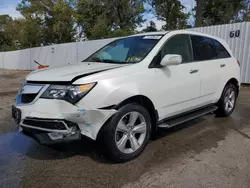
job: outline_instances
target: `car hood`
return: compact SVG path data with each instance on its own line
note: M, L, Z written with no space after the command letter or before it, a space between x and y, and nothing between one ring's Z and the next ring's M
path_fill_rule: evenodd
M55 82L72 81L73 79L86 76L100 72L120 67L128 65L126 64L112 64L108 63L84 62L76 64L53 68L47 68L31 72L26 78L27 81L33 81L50 82L48 81Z

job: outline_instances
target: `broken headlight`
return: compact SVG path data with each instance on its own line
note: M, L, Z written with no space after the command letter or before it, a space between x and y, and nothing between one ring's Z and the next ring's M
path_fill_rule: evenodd
M41 96L41 98L51 99L55 99L64 100L74 104L84 97L96 84L97 83L91 83L89 84L79 85L75 86L73 85L69 86L61 85L50 85L46 90Z

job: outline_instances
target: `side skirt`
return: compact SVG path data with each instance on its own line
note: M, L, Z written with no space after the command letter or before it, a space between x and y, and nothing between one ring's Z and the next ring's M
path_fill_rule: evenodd
M180 124L191 120L207 114L215 111L219 108L218 107L214 105L215 106L210 106L199 109L194 111L188 112L187 113L172 117L168 118L157 123L157 127L162 128L170 128L172 127Z

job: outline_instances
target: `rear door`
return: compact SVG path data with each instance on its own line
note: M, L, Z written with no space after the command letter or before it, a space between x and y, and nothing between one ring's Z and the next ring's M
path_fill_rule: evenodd
M228 79L231 78L233 74L231 74L231 69L235 69L236 59L232 57L231 56L224 46L218 41L214 39L212 39L213 43L215 47L219 63L219 66L221 74L227 79ZM226 81L227 82L229 80L226 80Z
M200 93L201 101L204 105L207 103L211 103L212 100L213 102L213 97L215 93L216 93L220 83L221 78L222 80L222 75L221 62L218 58L218 57L215 45L213 40L207 37L195 35L192 35L191 37L193 49L194 56L194 60L198 63L200 67L201 87Z

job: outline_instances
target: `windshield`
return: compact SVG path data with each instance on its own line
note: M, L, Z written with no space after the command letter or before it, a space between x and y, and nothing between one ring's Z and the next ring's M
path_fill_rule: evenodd
M162 37L163 35L146 35L142 36L137 36L120 39L112 42L105 46L83 61L84 62L93 62L112 63L124 64L127 63L135 63L139 62L145 58L152 49L158 42Z

